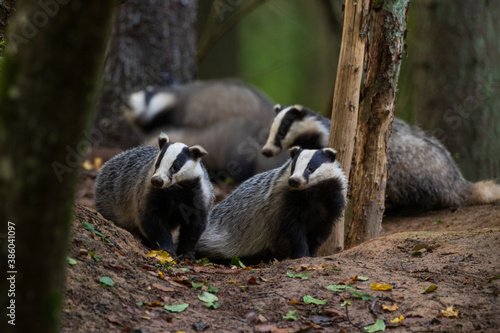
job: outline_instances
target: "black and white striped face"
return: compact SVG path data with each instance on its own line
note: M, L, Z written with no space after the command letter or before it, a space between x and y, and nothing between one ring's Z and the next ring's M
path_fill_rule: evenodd
M277 114L272 123L268 139L266 143L263 147L262 152L266 157L277 156L284 150L289 148L294 145L300 145L306 148L319 148L320 145L319 140L324 137L325 128L316 117L310 115L311 111L307 112L302 106L298 105L287 107L282 107L277 104L274 108ZM309 144L315 147L308 147ZM328 137L328 132L325 136Z
M207 154L204 148L197 145L189 147L181 143L175 143L169 142L168 136L162 133L159 137L159 143L160 151L155 161L153 175L151 179L151 184L157 188L166 188L181 182L198 178L203 177L204 173L200 161L203 156Z
M146 90L142 90L131 94L128 101L128 104L130 108L132 121L139 124L146 124L151 121L161 113L166 112L176 106L178 101L176 96L173 92L156 90L152 87L148 87Z
M339 164L336 160L336 151L331 148L325 148L317 150L313 150L303 149L295 146L290 149L290 153L292 160L290 167L290 176L288 180L288 186L294 189L302 190L329 179L337 178L343 181L341 183L346 183L344 174Z

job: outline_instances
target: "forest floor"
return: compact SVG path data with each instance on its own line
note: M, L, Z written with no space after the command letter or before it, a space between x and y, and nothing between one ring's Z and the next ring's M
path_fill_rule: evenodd
M378 324L388 332L500 332L500 205L487 205L432 212L409 217L388 217L384 219L382 236L333 256L278 261L253 267L222 266L206 262L194 263L160 264L157 259L146 257L149 250L130 234L104 219L93 208L93 172L87 172L81 177L69 254L65 301L63 308L63 332L353 332L378 331L371 325ZM373 283L389 284L390 290L372 290ZM218 299L205 302L214 294ZM167 310L164 306L180 305Z

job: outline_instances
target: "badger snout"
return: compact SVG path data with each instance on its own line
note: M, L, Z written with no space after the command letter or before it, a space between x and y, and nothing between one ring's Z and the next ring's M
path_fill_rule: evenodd
M273 155L272 151L269 149L262 149L262 154L266 157L272 157Z
M163 187L164 182L162 178L158 176L153 176L151 179L151 183L154 187L159 188Z
M288 181L289 186L293 188L299 188L300 186L300 180L298 178L294 177L290 177Z

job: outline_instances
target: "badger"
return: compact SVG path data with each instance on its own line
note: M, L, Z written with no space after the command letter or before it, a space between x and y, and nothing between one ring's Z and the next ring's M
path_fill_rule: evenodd
M207 227L196 247L196 257L206 257L214 261L223 261L236 256L245 260L256 261L272 259L297 258L315 255L319 247L328 237L334 225L344 210L346 203L347 180L336 158L336 151L330 148L315 150L308 150L293 146L290 150L291 159L280 167L256 175L244 182L214 208L209 214Z
M191 145L201 142L209 154L203 161L214 181L223 182L230 178L238 183L257 173L278 167L286 161L286 156L279 157L277 160L267 159L259 153L269 133L269 126L274 115L272 104L262 93L238 80L215 80L213 81L195 82L184 85L177 85L170 87L151 87L131 94L128 103L129 107L125 109L125 115L129 122L145 136L144 140L149 143L161 131L167 131L171 139Z
M436 139L427 135L417 127L409 125L395 117L393 124L393 129L389 144L388 161L388 171L386 191L386 207L392 210L413 210L424 211L436 209L495 202L500 200L500 186L491 181L484 181L473 183L464 179L447 149ZM270 133L266 143L262 149L262 154L268 157L279 155L286 148L296 145L310 149L318 149L327 146L330 127L330 120L300 105L285 107L277 104L274 108L276 115L272 123Z
M126 151L114 157L104 164L96 177L95 190L96 209L104 217L141 238L145 244L154 249L162 249L175 256L193 258L195 245L206 226L207 215L213 204L214 198L212 184L200 159L207 154L203 147L196 145L189 147L182 143L171 142L168 136L162 133L158 138L159 149L151 146L140 146ZM175 251L171 232L180 227L177 251Z

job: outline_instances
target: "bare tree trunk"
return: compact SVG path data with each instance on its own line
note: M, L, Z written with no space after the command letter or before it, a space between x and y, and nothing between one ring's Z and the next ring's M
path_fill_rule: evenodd
M500 177L500 159L498 155L500 148L500 101L498 97L500 90L500 40L497 35L500 30L500 1L479 0L475 1L463 0L419 0L414 3L418 24L415 29L415 46L409 51L415 64L413 70L416 86L417 121L444 144L457 162L465 177L471 180L494 178Z
M406 33L406 25L409 6L409 0L386 0L377 2L372 9L372 14L366 78L364 82L354 154L353 170L350 179L351 212L345 214L352 219L346 219L347 232L346 247L350 247L380 235L384 207L387 172L387 159L388 147L394 115L394 106L401 61L403 54L404 42L403 37Z
M6 32L7 22L9 18L13 13L15 9L15 0L2 0L4 1L0 1L0 41L6 36Z
M129 147L138 143L139 137L133 133L123 117L122 110L127 97L132 91L143 89L149 85L164 85L169 83L169 77L174 79L179 83L188 83L197 77L196 52L196 0L129 0L118 8L113 25L112 36L108 51L102 93L100 99L98 116L95 125L95 130L103 134L95 145L103 145Z
M347 177L349 176L356 130L360 90L363 68L363 64L366 42L367 28L366 24L371 1L367 0L346 1L344 19L344 24L339 62L334 92L332 118L328 146L337 150L337 157ZM343 217L336 225L329 238L319 250L319 255L328 255L342 250L344 246L344 221Z
M58 332L60 323L60 311L65 281L67 246L73 212L73 199L82 152L90 144L84 137L83 130L90 124L95 106L94 90L102 65L111 21L113 1L89 0L53 1L49 12L40 8L39 1L18 1L16 13L9 21L9 40L5 63L0 75L0 223L0 264L2 275L0 282L0 304L4 310L0 325L0 332Z

